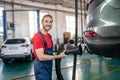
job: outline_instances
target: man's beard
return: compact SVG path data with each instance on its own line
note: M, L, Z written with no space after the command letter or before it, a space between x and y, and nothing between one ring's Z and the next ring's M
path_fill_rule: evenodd
M43 27L45 31L49 31L51 28L51 26L45 26Z

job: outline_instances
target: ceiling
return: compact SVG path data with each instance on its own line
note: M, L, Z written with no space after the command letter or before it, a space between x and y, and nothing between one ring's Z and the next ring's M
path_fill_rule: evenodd
M33 2L34 2L47 4L56 5L58 4L68 8L75 8L75 0L27 0ZM81 7L81 3L79 2L82 2L82 6L84 6L84 1L86 0L78 0L78 7L79 9Z
M9 4L13 4L23 6L31 7L34 8L32 7L37 8L41 8L38 6L34 6L33 4L33 6L25 3L25 5L23 1L29 1L33 3L40 3L45 4L56 5L60 5L66 8L70 8L75 9L76 6L75 5L75 1L77 1L76 5L77 4L78 4L78 10L82 10L80 11L85 10L85 3L86 5L85 1L87 0L0 0L0 3L4 4L3 3ZM88 1L89 1L90 0L88 0ZM45 7L45 9L46 9L46 8Z

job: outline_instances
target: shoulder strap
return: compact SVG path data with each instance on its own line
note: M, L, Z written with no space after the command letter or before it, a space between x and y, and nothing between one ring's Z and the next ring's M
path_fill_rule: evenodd
M47 43L42 33L41 32L40 30L39 32L44 42L44 46L47 47Z
M48 33L49 37L51 38L51 35ZM53 47L53 43L52 38L51 40L52 44Z

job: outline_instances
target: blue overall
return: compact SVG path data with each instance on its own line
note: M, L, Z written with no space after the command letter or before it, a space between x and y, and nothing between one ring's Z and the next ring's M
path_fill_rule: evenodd
M52 80L52 67L53 61L51 60L41 61L36 59L34 63L34 68L35 76L36 80ZM46 41L42 33L40 32L39 32L42 37L42 38L44 42L45 49L45 53L48 55L53 55L53 48L48 48L47 45Z

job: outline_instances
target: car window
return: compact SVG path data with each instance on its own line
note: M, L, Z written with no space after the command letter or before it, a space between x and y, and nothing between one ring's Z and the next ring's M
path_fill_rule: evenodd
M10 39L6 41L5 44L20 44L25 42L25 39Z

